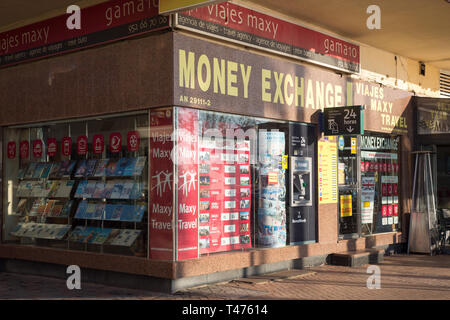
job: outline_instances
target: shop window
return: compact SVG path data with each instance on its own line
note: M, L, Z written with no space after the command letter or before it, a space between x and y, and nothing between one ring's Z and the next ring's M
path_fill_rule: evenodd
M400 227L400 181L399 176L400 168L399 155L400 137L396 136L370 134L366 134L360 138L361 160L360 159L361 182L361 231L363 235L369 235L375 233L398 231Z
M131 115L42 124L40 125L4 128L4 134L6 158L4 164L4 231L2 237L4 242L57 248L140 256L147 256L148 228L148 171L147 167L148 145L148 114Z
M338 158L339 218L339 232L341 238L355 237L377 233L397 231L400 227L400 218L399 157L399 137L372 133L367 133L362 136L340 136L338 140L339 149Z
M177 217L177 228L176 259L180 260L218 252L263 247L281 247L286 245L315 241L314 153L315 143L314 127L310 125L183 108L175 108L176 138L175 192ZM299 188L291 193L296 195L295 207L290 205L289 183L295 175L296 179L295 185ZM291 179L288 168L288 163L291 158L297 159L298 169Z

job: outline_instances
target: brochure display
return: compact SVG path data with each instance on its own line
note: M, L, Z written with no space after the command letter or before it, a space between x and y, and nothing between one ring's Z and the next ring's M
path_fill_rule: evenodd
M250 141L218 139L218 141L205 137L200 144L199 167L200 182L199 223L199 246L201 254L215 252L226 251L251 247L250 211L251 205L250 147Z
M9 234L24 239L68 240L72 242L117 246L131 247L142 232L134 228L136 223L141 223L147 211L145 191L141 176L146 163L146 157L131 158L78 160L68 160L60 162L31 162L19 170L18 177L19 181L16 193L18 200L13 213L19 217L19 222ZM101 226L88 226L87 221L98 220L101 224L105 221L119 221L125 223L124 229L110 228Z
M285 246L287 237L286 222L286 194L285 171L282 165L282 160L285 153L285 136L283 132L259 132L259 147L258 158L260 170L259 173L259 185L260 201L258 211L258 240L260 246L273 248Z
M141 233L136 224L142 223L147 211L146 193L144 183L140 178L146 163L146 157L136 157L134 158L117 158L93 160L84 160L80 161L74 175L79 180L73 196L78 203L74 216L76 226L70 233L68 237L69 242L87 244L93 244L105 246L111 246L132 247ZM114 222L122 222L120 230Z

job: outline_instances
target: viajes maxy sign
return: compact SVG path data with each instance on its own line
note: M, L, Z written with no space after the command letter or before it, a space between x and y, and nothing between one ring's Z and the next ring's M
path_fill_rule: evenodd
M177 26L240 43L286 55L303 60L348 72L356 73L360 72L360 50L359 46L337 38L258 12L230 2L224 2L187 11L177 14Z

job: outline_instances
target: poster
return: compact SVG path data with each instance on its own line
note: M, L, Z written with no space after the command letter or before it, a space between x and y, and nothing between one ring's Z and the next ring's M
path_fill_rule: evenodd
M337 153L336 138L331 136L330 137L326 137L318 142L318 148L319 192L319 204L337 203Z
M287 234L286 227L286 207L285 198L286 194L285 173L285 169L279 165L279 161L284 156L285 150L285 136L283 132L273 131L274 132L259 131L259 149L258 158L260 171L259 174L259 187L260 201L258 211L258 240L260 246L273 248L285 246ZM277 182L275 183L274 175L278 176Z
M374 198L375 196L375 177L361 177L361 224L369 224L373 223Z
M352 195L340 195L340 209L341 217L351 217L352 215Z
M173 231L174 227L173 202L173 162L171 156L173 145L172 135L173 133L173 117L171 108L166 110L158 110L150 112L150 150L155 152L149 152L149 159L150 163L149 172L149 196L151 200L149 208L149 257L152 259L171 260L174 258L173 251ZM99 151L103 149L103 136L99 135L93 138L95 142L94 149Z
M177 249L177 260L182 260L194 258L198 258L199 252L199 235L205 234L210 231L205 228L200 229L198 223L200 206L204 209L210 204L199 202L199 192L198 139L198 110L178 108L176 122L178 125L176 136L176 168L175 172L177 205L176 211Z
M250 161L250 141L242 140L213 139L206 136L200 141L199 169L200 185L199 238L200 254L215 252L226 251L251 247L250 211L251 207L251 184Z

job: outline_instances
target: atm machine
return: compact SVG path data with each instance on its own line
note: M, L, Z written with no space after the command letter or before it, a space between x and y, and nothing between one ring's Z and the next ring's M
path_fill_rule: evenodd
M289 200L287 202L287 211L289 219L288 230L288 238L290 244L304 244L316 242L315 179L315 153L316 139L315 128L313 125L298 123L289 123L288 146L289 167L287 171L288 189Z

